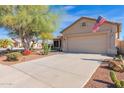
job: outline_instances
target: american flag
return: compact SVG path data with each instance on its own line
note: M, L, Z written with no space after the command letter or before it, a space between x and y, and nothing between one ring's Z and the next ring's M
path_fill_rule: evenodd
M92 29L94 33L95 32L96 32L102 24L106 21L103 17L99 16L98 19L97 19L95 24Z

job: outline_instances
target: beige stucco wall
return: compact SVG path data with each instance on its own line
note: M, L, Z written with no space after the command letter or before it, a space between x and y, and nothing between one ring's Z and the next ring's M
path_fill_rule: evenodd
M81 19L83 20L80 20L75 24L69 28L64 31L63 34L65 35L70 34L72 34L79 33L77 34L81 33L85 33L92 32L92 28L94 25L96 21L85 19ZM102 31L111 31L112 29L113 32L117 30L117 29L116 25L113 25L109 23L104 23L100 28L99 30ZM86 22L86 27L82 27L82 22Z
M94 33L92 32L92 28L94 25L96 21L85 19L81 19L83 20L80 20L76 23L74 24L63 32L63 34L62 47L63 51L68 51L67 46L68 41L69 43L68 38L69 37L73 37L78 36L78 37L82 35L82 36L85 35L91 34L95 34L97 35L99 33L104 33L106 34L107 42L107 54L114 54L116 53L115 42L115 37L116 39L115 33L117 30L117 25L112 24L108 23L105 23L100 27L99 32ZM82 22L85 22L86 23L86 27L82 27ZM97 45L96 46L97 48Z
M124 41L118 40L115 42L117 43L119 48L120 48L122 54L124 54Z
M124 41L121 41L120 45L121 49L121 51L124 55Z
M115 39L115 46L119 48L121 48L121 44L120 46L121 43L121 40L119 39Z
M124 53L124 41L117 39L115 41L116 45L120 50L123 55Z

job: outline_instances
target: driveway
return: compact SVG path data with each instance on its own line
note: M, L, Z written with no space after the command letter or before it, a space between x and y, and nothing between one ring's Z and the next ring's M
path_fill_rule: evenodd
M90 78L100 64L100 59L108 58L108 57L103 55L97 54L78 54L66 53L62 53L64 54L59 54L51 56L46 57L32 61L22 63L9 66L1 65L0 66L0 87L25 87L23 88L31 87L31 88L35 87L40 88L38 87L46 88L50 87L61 88L78 88L83 87Z

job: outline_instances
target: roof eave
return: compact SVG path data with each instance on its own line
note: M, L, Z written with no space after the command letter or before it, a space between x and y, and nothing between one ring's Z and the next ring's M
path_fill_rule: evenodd
M61 33L62 33L67 29L77 22L82 19L87 19L95 21L97 20L94 18L86 17L82 17L80 18L74 22L69 26L65 28L65 29L60 32ZM107 23L119 25L121 28L121 23L109 21L106 21ZM121 33L121 30L120 31Z

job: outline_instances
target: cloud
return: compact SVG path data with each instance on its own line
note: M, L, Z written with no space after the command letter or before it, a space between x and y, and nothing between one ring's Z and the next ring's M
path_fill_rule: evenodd
M80 18L80 16L76 16L69 14L65 14L61 16L61 21L60 19L61 23L59 27L54 34L56 36L60 34L60 30L61 31L72 24L74 22Z
M74 16L75 14L75 16L86 17L96 18L97 19L98 18L98 16L102 16L106 18L106 16L103 11L99 10L92 10L94 11L86 10L82 10L75 12Z
M93 11L87 10L81 10L79 11L78 11L74 14L79 15L87 15L98 14L102 13L102 11L94 10Z
M63 19L64 22L69 22L77 20L77 19L81 17L79 16L77 16L69 14L65 14L62 19Z
M81 17L82 16L76 16L69 14L65 14L65 16L64 14L62 18L61 16L61 28L64 28L70 25Z
M67 5L68 6L64 6L65 11L66 10L70 10L75 8L75 6Z
M114 17L108 18L110 21L123 22L124 18L124 16L118 16Z

